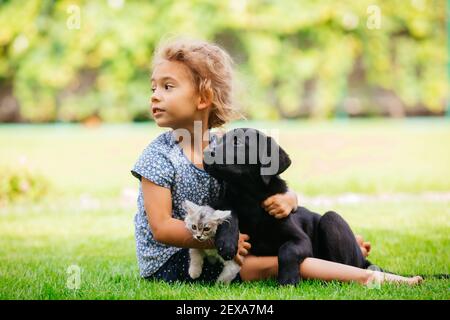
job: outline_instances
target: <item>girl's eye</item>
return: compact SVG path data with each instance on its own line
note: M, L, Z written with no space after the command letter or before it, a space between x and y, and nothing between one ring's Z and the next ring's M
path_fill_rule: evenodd
M195 230L196 230L196 226L194 225L192 225L192 229Z
M169 84L165 84L164 86L165 90L170 90L168 89L173 88L173 86ZM153 86L151 89L152 92L155 92L156 90L155 86L154 88Z

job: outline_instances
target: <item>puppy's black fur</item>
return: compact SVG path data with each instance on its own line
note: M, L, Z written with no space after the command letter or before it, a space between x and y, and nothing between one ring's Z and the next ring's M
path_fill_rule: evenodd
M250 254L261 256L278 256L278 280L280 284L296 284L299 280L299 265L306 257L315 257L367 269L371 263L363 256L352 231L344 219L332 210L322 216L303 207L299 207L286 218L277 219L268 214L261 206L262 201L272 195L287 192L287 183L278 176L290 166L291 162L286 152L270 137L257 130L248 128L239 128L228 132L220 139L214 149L210 147L204 151L204 168L210 175L224 181L225 187L223 193L218 202L212 205L216 209L226 209L232 211L230 224L221 224L216 234L215 244L221 256L227 260L232 259L237 253L239 232L249 234L252 247ZM280 165L274 174L262 175L260 169L269 167L276 159ZM251 147L257 151L256 159L249 156ZM235 160L229 163L226 158Z

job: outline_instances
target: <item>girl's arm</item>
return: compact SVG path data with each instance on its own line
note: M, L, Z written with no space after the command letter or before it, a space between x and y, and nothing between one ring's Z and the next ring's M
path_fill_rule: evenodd
M208 249L214 248L213 240L210 240L201 242L193 238L192 234L185 226L185 222L178 219L172 218L172 197L171 192L168 188L162 187L142 177L142 188L144 200L144 205L148 220L155 240L164 244L177 247L189 248Z

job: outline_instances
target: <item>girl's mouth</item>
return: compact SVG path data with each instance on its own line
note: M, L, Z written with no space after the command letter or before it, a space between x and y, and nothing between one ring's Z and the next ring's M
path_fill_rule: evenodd
M155 107L153 108L152 109L153 115L157 115L162 114L165 110Z

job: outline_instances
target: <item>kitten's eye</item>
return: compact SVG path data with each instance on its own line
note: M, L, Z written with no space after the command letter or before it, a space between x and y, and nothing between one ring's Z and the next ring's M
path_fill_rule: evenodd
M203 230L206 232L210 230L210 228L209 227L205 227Z
M192 229L195 230L197 229L195 225L192 225Z

